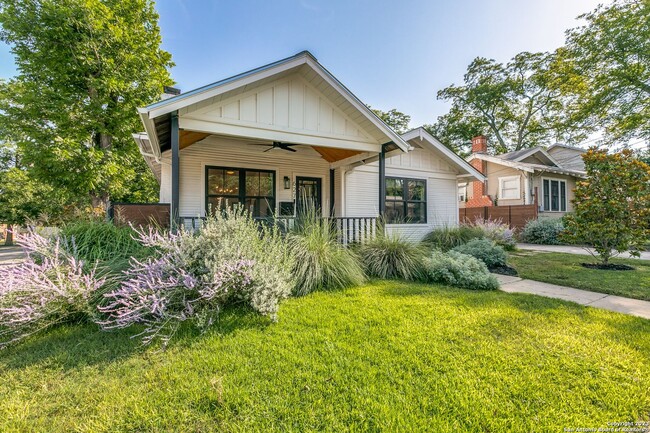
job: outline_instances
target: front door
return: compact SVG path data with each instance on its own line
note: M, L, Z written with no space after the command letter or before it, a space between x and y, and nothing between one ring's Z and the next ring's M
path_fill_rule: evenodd
M319 214L321 210L322 196L322 182L321 178L305 177L296 177L296 210L298 213L313 207Z

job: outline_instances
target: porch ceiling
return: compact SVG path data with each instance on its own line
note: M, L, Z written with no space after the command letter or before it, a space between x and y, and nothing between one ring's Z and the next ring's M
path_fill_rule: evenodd
M292 143L292 144L309 146L320 155L325 160L330 163L344 160L351 157L365 153L365 152L351 150L345 149L320 146L311 146L307 144L297 143ZM232 139L234 138L194 131L181 129L179 132L179 145L180 149L184 149L210 136ZM272 144L272 140L262 140L254 138L237 138L238 141L242 141L243 144L259 143L268 142L269 146Z
M192 131L184 130L179 130L179 145L180 149L184 149L201 140L209 136L211 134Z
M317 152L327 161L331 163L345 159L354 156L363 152L341 149L330 148L318 146L311 146Z

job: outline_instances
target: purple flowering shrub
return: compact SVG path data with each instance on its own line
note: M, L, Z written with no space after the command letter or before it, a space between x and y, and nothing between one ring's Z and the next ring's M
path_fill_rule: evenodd
M471 225L482 230L484 236L488 239L493 241L498 245L509 251L515 250L516 242L515 234L514 230L500 220L486 220L478 217Z
M159 252L157 256L140 262L133 259L131 268L125 272L124 279L118 288L104 295L106 301L98 308L106 317L98 322L104 329L128 327L136 323L144 324L145 328L141 335L146 345L158 337L165 343L173 336L180 323L189 320L201 329L205 329L212 324L225 304L244 303L260 313L276 319L280 300L289 296L293 282L291 272L293 260L286 243L278 231L268 228L260 229L255 221L241 209L227 210L207 219L200 232L194 233L181 230L178 234L164 233L151 229L138 231L140 243Z
M46 238L32 231L26 234L17 234L16 242L23 247L27 255L26 259L21 263L0 268L0 348L21 340L42 329L88 312L89 301L104 284L105 279L97 276L95 267L88 268L83 262L77 259L64 248L65 240L58 238Z

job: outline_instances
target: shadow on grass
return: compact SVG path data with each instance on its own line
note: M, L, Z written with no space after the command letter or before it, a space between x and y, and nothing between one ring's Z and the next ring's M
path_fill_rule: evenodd
M166 349L158 340L146 347L138 334L144 329L140 324L126 329L106 331L101 330L95 323L73 323L58 325L13 346L0 351L0 366L13 369L19 369L35 365L54 367L66 370L87 366L105 366L133 356L145 356ZM247 308L239 307L230 307L223 310L215 324L203 333L190 323L182 324L166 348L186 348L199 343L203 338L228 334L247 329L264 329L272 322Z

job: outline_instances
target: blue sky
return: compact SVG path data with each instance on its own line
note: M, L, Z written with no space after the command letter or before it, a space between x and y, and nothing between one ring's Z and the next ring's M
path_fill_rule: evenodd
M505 62L518 52L552 50L563 43L565 30L579 24L575 17L596 7L598 0L439 0L435 1L309 0L238 1L200 0L159 0L157 4L165 49L171 52L176 65L171 72L181 90L186 91L306 50L312 51L318 60L363 101L376 108L386 110L396 108L412 116L411 127L432 122L448 108L446 103L436 100L436 91L448 85L460 82L468 64L478 55ZM15 74L12 57L7 46L0 46L0 77L7 78Z

